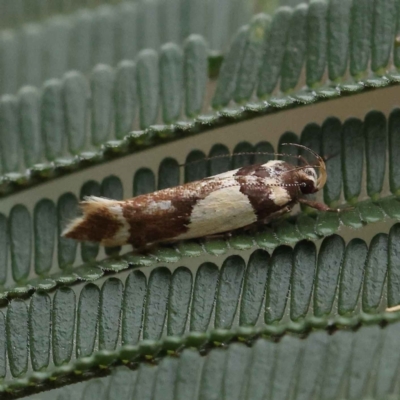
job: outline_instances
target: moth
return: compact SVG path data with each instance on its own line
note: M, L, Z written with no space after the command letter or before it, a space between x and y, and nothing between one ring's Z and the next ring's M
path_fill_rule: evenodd
M105 246L115 246L130 244L137 250L143 250L157 243L168 242L212 236L226 233L243 228L248 229L259 225L266 224L283 215L290 212L295 204L301 203L322 211L336 211L323 204L307 199L305 195L317 192L325 185L327 177L325 162L318 154L304 146L296 144L289 144L304 149L315 157L316 163L311 165L301 156L297 156L303 165L297 166L282 160L273 160L263 164L254 164L209 177L201 180L139 196L122 201L92 196L87 197L80 204L84 215L72 221L63 232L63 236L81 241L97 242Z

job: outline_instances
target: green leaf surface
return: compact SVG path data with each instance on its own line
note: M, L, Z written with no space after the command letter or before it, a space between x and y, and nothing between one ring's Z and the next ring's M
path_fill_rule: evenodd
M55 244L56 224L57 218L55 205L50 199L43 199L36 204L34 212L34 220L33 224L34 228L35 246L35 272L39 275L48 273L52 265L54 248Z
M28 315L28 311L25 303L21 300L15 300L11 302L7 312L6 326L7 340L7 351L10 357L10 369L12 376L17 377L25 373L28 367L28 333L26 326Z
M62 93L62 84L59 80L53 79L44 84L41 101L41 118L42 134L44 139L45 153L48 160L53 161L62 155L62 143L66 128L65 126Z
M97 385L104 384L106 393L116 393L123 399L128 399L135 393L140 394L142 399L159 398L161 391L166 399L173 398L187 398L198 387L198 399L213 399L220 395L224 398L262 398L270 394L284 397L294 387L294 399L306 399L316 392L325 397L338 398L339 388L345 385L348 398L358 398L367 390L377 396L386 397L397 393L391 386L395 379L393 371L396 364L391 363L384 366L382 362L388 354L390 344L398 333L399 324L393 324L382 330L378 326L367 327L356 332L339 331L330 336L324 332L311 333L306 340L287 335L277 343L264 339L257 339L248 347L240 343L235 343L225 349L215 348L202 358L194 350L185 350L178 359L171 357L163 358L158 365L141 365L138 370L132 371L123 366L112 370L112 376L97 381ZM376 366L383 367L378 369L378 376L384 378L373 382L372 387L368 388L368 376ZM88 386L93 387L93 383L86 383L80 386L80 391L85 393ZM324 367L324 356L329 357L330 362ZM176 382L175 390L169 383ZM261 378L261 384L253 385ZM62 388L58 393L66 393ZM399 358L393 357L394 363ZM299 367L299 374L295 373ZM123 381L129 384L122 385Z
M98 146L103 143L108 139L111 128L113 111L113 90L115 75L114 77L114 72L110 67L103 65L98 65L93 71L91 79L92 105L93 112L92 113L91 127L92 133L92 138L91 138L93 145Z
M288 35L289 27L292 15L292 10L287 7L282 7L276 11L273 17L270 28L266 33L265 49L263 56L263 63L260 71L259 82L257 90L257 95L259 98L263 98L271 94L277 83L282 65Z
M6 217L2 214L0 214L0 258L1 256L0 263L0 281L2 285L6 282L7 276L8 253L7 248L9 240L9 233L7 227L7 221Z
M371 51L372 26L373 10L374 0L353 0L353 4L350 25L350 73L355 77L360 76L366 72Z
M176 121L180 115L182 100L183 72L183 66L182 53L180 47L174 44L166 44L161 48L160 63L161 100L162 104L163 120L168 124Z
M246 46L249 29L247 26L241 28L233 39L230 49L222 64L219 76L218 82L212 102L213 109L218 109L227 106L233 97L236 88L238 76L240 69L240 60Z
M204 39L198 35L190 35L186 41L184 47L184 71L185 93L185 111L187 116L192 117L196 117L202 110L205 93L205 89L207 80L207 45Z
M216 301L215 328L229 329L232 325L233 321L238 305L238 301L244 272L244 260L237 256L227 257L224 263L221 270Z
M387 138L386 119L382 112L373 112L368 113L364 122L364 132L366 143L367 177L367 191L369 196L373 198L381 192L384 179L386 164L386 142Z
M181 267L174 271L171 282L171 286L169 298L168 316L169 314L167 331L169 336L180 336L184 333L187 321L192 288L192 275L189 269Z
M29 213L25 206L21 205L15 205L11 211L9 222L9 232L11 252L11 257L13 277L16 282L24 281L29 275L30 264L31 242L32 241L30 228L31 222Z
M339 235L333 235L323 241L318 257L316 279L314 297L314 308L316 316L321 316L329 314L331 312L335 296L339 274L343 258L344 248L344 241Z
M327 57L326 52L328 39L327 18L328 7L327 6L327 2L323 0L311 0L309 8L307 23L307 32L308 36L307 45L307 59L306 63L307 77L307 85L312 87L321 80L324 71L326 66L326 59Z
M353 312L356 308L360 293L367 256L368 249L366 243L360 239L354 239L349 242L346 248L340 279L339 299L338 310L341 315Z
M388 237L384 234L379 234L374 237L371 243L365 269L365 280L363 294L363 310L370 312L378 307L381 299L388 266L388 254L387 250L388 246Z
M265 317L265 322L268 324L273 323L282 319L285 310L289 288L290 278L291 273L293 256L291 248L286 246L282 246L275 250L271 258L270 267L268 273L268 278L266 292Z
M98 322L99 308L99 302L100 296L98 287L93 284L88 284L83 289L80 295L79 300L77 318L76 349L76 356L81 357L90 356L94 349Z
M70 361L73 350L75 315L75 294L72 289L65 287L58 289L54 297L54 303L52 311L52 337L53 359L55 365L59 366Z
M333 306L337 284L339 294L338 311L343 317L337 319L338 324L353 324L351 317L360 305L362 292L363 311L375 313L381 300L388 262L393 265L393 244L388 246L388 235L377 234L368 250L363 240L353 239L345 248L341 236L332 236L325 239L317 256L313 243L304 241L298 244L293 252L286 246L278 247L270 260L266 251L258 250L254 252L246 266L243 260L237 256L228 257L221 270L211 264L202 264L194 278L190 271L183 267L177 269L171 278L169 270L164 267L154 269L150 276L148 286L144 275L139 271L133 271L124 284L120 279L112 277L105 281L100 290L94 283L87 284L81 292L77 304L73 289L65 287L57 290L51 305L49 295L39 292L30 299L29 312L22 300L14 300L9 307L6 326L8 330L7 347L11 349L14 338L15 326L30 324L25 341L29 340L31 344L30 359L22 350L7 350L12 364L16 366L14 377L25 372L28 359L34 369L44 371L48 368L49 356L53 353L54 363L59 367L75 357L88 357L97 356L98 363L108 363L108 357L115 358L113 351L123 346L136 344L142 335L145 340L142 344L145 354L155 351L159 345L153 340L159 340L165 331L167 335L181 336L190 331L205 332L214 326L218 328L211 337L218 341L232 336L227 329L249 326L248 335L265 317L264 329L274 329L269 323L280 323L283 329L299 329L303 332L308 326L327 327L336 312ZM290 306L290 318L298 323L285 324L283 318ZM397 226L390 231L389 243L396 243ZM314 290L314 305L309 311L311 295ZM98 341L99 348L109 352L99 352L94 345ZM215 321L211 317L215 301ZM389 287L393 287L393 276L388 282ZM48 327L52 317L53 333ZM372 268L383 262L381 269ZM76 331L76 346L72 343ZM342 272L339 280L339 269L342 265ZM307 318L310 311L314 319ZM243 329L239 335L247 334Z
M143 129L155 123L157 118L159 95L158 91L159 79L158 57L156 52L151 50L143 50L139 55L137 61L137 71L138 93L140 100L139 114L140 116L140 127Z
M125 60L127 61L121 61L118 66L116 71L114 92L115 112L115 133L117 139L123 139L126 133L132 129L135 118L135 113L137 106L137 93L136 89L137 85L136 78L136 66L134 62Z
M328 204L333 204L339 201L342 188L342 181L341 177L342 175L341 152L341 141L342 127L341 122L337 119L332 117L325 120L321 131L322 153L325 157L329 158L326 164L327 170L327 174L329 178L324 188L324 201Z
M156 340L160 338L163 330L167 309L167 303L169 292L169 284L171 277L170 271L166 267L160 268L153 271L150 276L148 286L148 297L146 303L144 318L144 334L142 338Z
M328 43L327 47L328 51L327 57L328 61L329 79L334 81L341 77L345 74L347 66L349 51L349 42L350 22L352 2L351 0L347 0L343 1L339 0L331 0L328 4L328 14L327 18L328 22L328 34L327 32Z
M69 142L69 150L71 154L77 154L83 151L85 144L85 133L87 124L89 107L89 88L86 79L82 74L73 71L65 75L63 85L65 108L66 132ZM94 87L92 87L94 97L96 91ZM26 163L30 165L34 163Z
M315 273L315 269L309 267L316 264L316 252L315 245L310 242L304 241L298 243L294 249L293 260L293 264L291 278L291 294L292 292L290 308L291 314L291 319L295 321L306 316L310 305Z
M379 70L385 69L388 64L390 55L392 48L392 39L394 34L396 23L396 13L398 6L395 0L381 1L383 0L378 0L374 2L374 9L373 13L374 17L372 35L372 58L371 69L375 72L382 72Z
M7 95L0 98L0 138L2 162L2 168L4 173L16 171L19 169L18 150L19 125L18 116L18 104L16 96Z
M42 153L42 143L40 121L40 95L38 90L33 87L23 87L18 94L19 98L18 101L20 128L21 137L24 144L24 159L25 165L33 165L41 161Z
M264 298L264 293L268 275L269 254L265 251L261 250L256 250L251 256L246 271L244 279L242 296L240 310L240 325L245 326L249 325L254 326L256 323L262 306L262 302Z
M298 5L293 11L290 22L290 26L296 26L296 29L289 29L285 52L282 64L281 86L280 88L283 93L295 88L298 82L299 78L306 54L307 44L307 18L308 6L304 3Z
M257 79L259 74L262 61L262 49L265 45L265 37L268 31L270 23L270 19L264 14L259 14L254 17L250 24L250 28L247 34L247 40L243 52L243 60L238 73L234 98L236 103L242 103L245 101L250 99L256 85Z
M51 318L51 300L48 294L37 292L32 297L29 310L29 324L30 340L29 344L31 361L33 369L36 371L44 370L48 367L50 359L50 346L51 342L50 340Z
M363 141L362 124L360 120L353 118L348 120L343 124L342 137L342 165L344 176L343 180L345 197L348 202L353 202L358 198L361 188L363 165L363 151L364 145Z

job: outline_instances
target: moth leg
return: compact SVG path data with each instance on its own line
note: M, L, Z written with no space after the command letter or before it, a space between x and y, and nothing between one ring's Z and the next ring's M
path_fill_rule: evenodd
M227 239L231 237L232 237L232 231L227 231L229 232L220 233L218 234L208 235L203 238L208 239L219 239L217 238L223 239Z
M331 208L326 205L325 204L303 198L299 198L298 200L299 202L317 210L322 211L340 212L340 209L335 209Z
M154 244L145 246L137 247L132 246L134 253L138 254L145 255L149 254L152 250L155 250L157 246Z
M267 224L280 217L292 211L292 207L291 205L287 205L281 209L271 214L267 217L257 222L258 225L262 225Z
M246 226L242 229L246 230L250 230L269 223L278 218L292 211L292 206L288 205L277 211L271 214L267 217L261 220L255 222Z
M146 255L153 251L155 251L159 246L172 244L173 243L162 242L146 243L145 241L141 241L141 243L135 243L135 246L132 242L130 244L134 253Z

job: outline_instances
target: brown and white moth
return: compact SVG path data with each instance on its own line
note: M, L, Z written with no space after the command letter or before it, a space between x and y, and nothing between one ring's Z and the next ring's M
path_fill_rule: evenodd
M262 164L251 165L172 188L161 190L122 201L118 201L92 196L87 197L81 204L83 216L72 221L63 233L65 237L83 241L99 242L105 246L114 246L130 244L136 249L142 250L156 243L169 242L215 235L267 223L290 211L296 203L302 203L322 211L335 211L323 204L306 199L304 195L317 192L324 186L327 177L325 163L319 155L304 146L295 144L311 153L316 159L316 165L310 165L303 157L297 156L306 165L296 166L284 161L275 160ZM315 172L319 168L319 176Z

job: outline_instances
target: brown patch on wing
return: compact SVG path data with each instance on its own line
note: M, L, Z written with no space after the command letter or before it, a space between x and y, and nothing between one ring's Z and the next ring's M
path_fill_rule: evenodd
M248 180L249 175L238 176L237 179L240 184L240 191L248 197L250 202L253 207L259 221L266 219L270 215L278 211L287 206L287 203L283 206L277 205L271 197L272 189L261 180L264 178L270 178L279 179L282 183L282 189L286 191L291 200L288 204L292 204L296 203L300 193L299 186L295 185L298 183L297 174L290 173L284 173L294 168L293 166L287 163L283 163L273 167L274 175L272 175L268 169L266 169L261 165L255 166L258 168L248 169L252 174ZM252 179L252 177L259 178L261 179Z
M237 179L240 184L240 191L247 196L257 216L257 220L261 220L265 218L269 215L277 211L283 207L281 207L276 205L271 198L271 189L267 186L260 180L250 182L246 177L238 177Z
M130 226L130 236L129 241L135 248L142 248L151 243L172 240L180 234L187 232L191 214L194 206L199 200L203 199L212 192L219 189L224 185L224 181L210 179L190 183L174 188L161 190L150 194L139 196L125 202L123 209L123 215ZM158 205L168 201L172 202L169 207L159 208Z
M281 164L276 164L272 167L268 168L264 168L264 164L257 164L246 166L241 168L236 172L235 176L250 176L250 175L261 178L272 178L270 177L276 178L295 168L294 166L285 162L279 163ZM271 168L273 169L273 174L271 174Z
M236 172L234 176L247 176L252 174L258 170L259 170L262 165L263 164L252 164L254 165L249 165L241 168Z
M94 210L86 212L83 218L77 220L63 236L77 240L84 241L101 242L105 240L113 238L122 226L122 223L117 218L117 217L110 212L107 206L103 205L97 205ZM87 204L83 203L84 210L89 208Z

